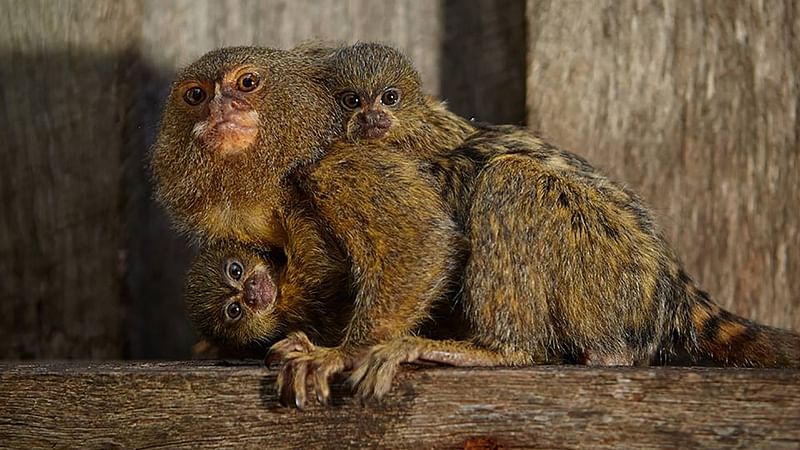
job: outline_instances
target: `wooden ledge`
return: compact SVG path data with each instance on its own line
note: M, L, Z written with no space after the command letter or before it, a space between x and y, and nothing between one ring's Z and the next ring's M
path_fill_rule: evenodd
M275 372L255 364L211 362L114 363L0 363L0 446L19 448L50 447L186 447L335 448L466 448L573 447L577 448L660 447L743 447L798 448L800 444L800 371L693 368L626 368L540 367L517 369L410 368L401 372L391 393L381 405L360 406L341 383L334 388L334 404L326 408L314 405L303 411L279 407L274 390Z

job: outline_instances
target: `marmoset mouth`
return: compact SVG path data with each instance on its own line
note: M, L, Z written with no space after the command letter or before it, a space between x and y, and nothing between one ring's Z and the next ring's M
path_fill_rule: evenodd
M384 127L382 126L366 126L361 129L362 133L362 137L366 139L377 139L382 137L386 135L390 128L389 126Z
M255 141L258 135L258 114L254 111L246 112L229 112L216 119L213 115L205 121L197 123L194 128L194 134L202 140L206 148L224 155L236 154L249 148Z

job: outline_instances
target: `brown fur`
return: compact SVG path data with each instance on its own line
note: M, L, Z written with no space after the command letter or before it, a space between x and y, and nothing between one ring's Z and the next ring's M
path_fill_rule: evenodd
M397 364L412 361L426 361L457 365L526 365L545 362L572 361L596 365L626 365L670 362L677 353L688 352L695 362L709 362L716 365L747 367L800 367L800 336L792 332L759 325L723 310L698 289L685 273L680 262L658 230L648 210L635 194L606 178L578 156L549 145L527 130L512 126L485 127L466 141L465 145L433 163L432 172L440 181L443 196L454 210L457 223L464 228L471 250L466 266L461 300L469 331L468 339L460 341L436 341L409 336L376 346L351 376L362 397L381 397L388 389Z
M528 131L514 127L484 127L459 147L458 143L474 131L471 125L449 114L441 105L414 93L414 78L406 76L397 81L379 76L404 72L382 66L378 46L356 46L334 53L338 72L322 77L335 95L341 88L360 89L373 97L382 89L410 81L412 88L403 87L405 108L387 110L393 126L383 138L366 143L355 121L358 112L335 114L341 125L333 125L333 136L345 137L321 161L305 166L295 187L311 200L312 209L341 228L329 231L334 235L349 235L372 224L375 203L397 213L438 203L425 184L410 180L400 183L412 196L395 205L378 193L374 203L350 203L380 186L394 185L383 179L383 170L404 167L397 154L428 170L438 181L438 195L466 235L470 248L458 303L469 332L465 339L437 341L409 335L429 312L432 295L405 296L398 290L423 284L386 284L386 299L390 290L404 299L387 312L388 302L363 302L357 293L355 307L365 307L346 328L352 343L379 342L355 369L352 377L363 397L379 397L389 389L394 371L401 362L424 360L456 365L522 365L547 362L575 361L590 364L645 364L668 361L675 351L685 350L726 366L797 367L800 342L796 334L753 324L720 309L692 284L638 196L606 178L577 156L552 147ZM306 381L312 380L319 397L327 398L327 377L348 365L296 333L276 348L291 362L281 374L282 396L304 404ZM361 261L375 261L374 255L402 251L414 254L407 241L387 243L373 235L374 248L352 236L346 247ZM353 275L367 286L374 284L354 258ZM391 266L381 265L372 276L397 277ZM425 229L391 230L405 236L423 237ZM360 177L355 169L363 164L377 177ZM416 167L408 166L406 174L416 178ZM357 162L337 160L338 153ZM439 273L454 273L452 266Z

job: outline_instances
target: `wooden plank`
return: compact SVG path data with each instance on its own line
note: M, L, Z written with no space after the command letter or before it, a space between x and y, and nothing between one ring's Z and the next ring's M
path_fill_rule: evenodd
M800 17L796 2L790 0L763 2L722 2L701 0L564 2L529 0L527 13L529 30L528 91L529 124L556 142L579 153L637 191L653 206L667 235L693 275L716 300L737 313L771 324L800 331L800 216L795 212L800 199L800 153L798 149L798 113L800 106Z
M135 33L136 3L91 1L60 1L56 7L49 1L8 1L0 3L0 135L0 197L3 209L0 215L0 358L64 357L83 358L120 358L123 350L123 307L122 288L124 239L122 225L122 120L128 92L119 80L124 52Z
M326 408L315 405L303 412L278 406L274 390L275 372L256 365L220 366L213 362L169 363L82 363L0 364L0 444L15 448L48 447L136 447L179 448L199 447L324 448L463 448L468 439L475 445L481 437L505 448L643 448L744 447L797 448L800 444L800 371L672 368L621 368L541 367L518 369L411 368L401 371L392 391L382 405L360 406L341 384L334 388L334 404Z

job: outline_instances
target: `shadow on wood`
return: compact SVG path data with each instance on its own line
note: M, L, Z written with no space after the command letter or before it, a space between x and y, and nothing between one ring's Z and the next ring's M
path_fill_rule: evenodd
M526 124L526 29L525 0L442 0L443 34L440 67L441 73L439 91L451 110L467 118L474 118L479 121L522 125Z
M130 355L157 357L187 355L193 337L184 313L181 292L188 253L186 243L171 231L163 212L154 204L146 167L146 154L155 134L159 112L171 74L145 63L136 49L96 50L73 48L68 50L0 51L0 79L15 89L3 89L0 111L0 139L8 150L0 153L0 194L3 210L0 234L0 358L118 358Z
M213 362L171 362L167 363L61 363L0 365L0 396L3 400L0 421L0 441L12 447L27 448L36 446L129 447L153 446L175 448L199 447L326 448L366 447L375 448L463 448L466 443L492 442L505 448L532 447L614 448L621 447L696 447L761 446L797 448L800 441L800 371L672 368L619 368L541 367L518 369L472 369L410 368L401 372L389 397L380 405L360 406L341 383L334 388L334 404L328 408L314 405L303 411L279 407L274 389L275 373L258 365L221 364Z

